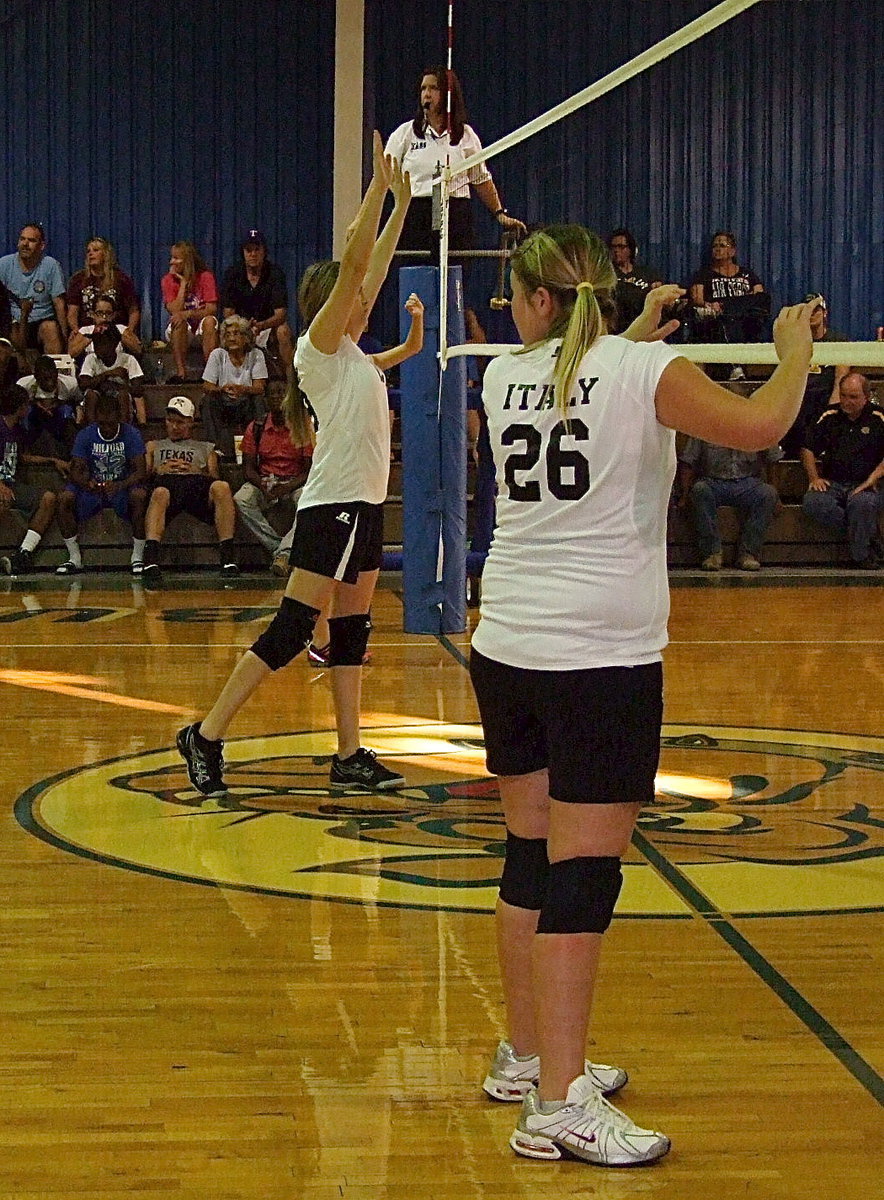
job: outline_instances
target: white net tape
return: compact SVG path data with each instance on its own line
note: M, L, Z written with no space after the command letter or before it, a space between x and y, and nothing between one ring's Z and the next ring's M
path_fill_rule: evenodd
M444 168L441 179L440 288L440 358L443 371L452 349L447 346L447 329L448 204L451 180L567 116L688 45L756 4L760 0L724 0L710 10L591 85L465 160L454 169Z
M441 176L440 291L440 364L444 371L448 357L471 355L493 356L512 350L512 345L473 344L448 347L447 342L448 253L449 239L448 201L452 180L567 116L680 50L756 4L760 0L725 0L710 10L581 91L466 159L455 168L445 167ZM774 365L778 360L773 343L757 344L687 344L678 348L685 358L702 363L737 363L749 365ZM849 365L853 367L884 367L884 342L834 343L815 343L813 361L818 365Z
M773 343L690 343L673 347L684 357L694 362L705 363L738 363L742 365L774 365L779 361ZM856 368L884 368L884 342L815 342L812 362L818 366L844 365ZM448 357L479 356L495 356L512 351L517 347L511 344L471 343L447 348Z

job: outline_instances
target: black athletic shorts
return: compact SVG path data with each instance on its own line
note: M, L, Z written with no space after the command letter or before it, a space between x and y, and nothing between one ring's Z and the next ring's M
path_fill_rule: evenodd
M351 584L355 583L360 573L379 569L382 563L383 547L383 506L360 502L310 506L297 511L293 541L290 553L290 565L329 578Z
M11 510L16 512L28 523L39 508L45 489L34 485L17 481L5 483L13 492L14 497L10 506Z
M499 776L524 775L547 768L549 775L549 794L554 800L569 803L650 803L654 796L654 782L659 758L662 717L662 664L560 671L527 670L499 663L472 650L470 672L484 728L487 770Z
M170 494L170 501L166 515L167 524L181 512L185 512L208 524L214 524L214 514L209 495L210 489L215 480L205 475L192 474L192 475L165 474L156 476L152 490L158 487L166 488Z

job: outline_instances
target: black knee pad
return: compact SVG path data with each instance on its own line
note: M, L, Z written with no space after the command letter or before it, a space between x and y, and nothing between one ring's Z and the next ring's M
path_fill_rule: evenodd
M330 640L329 659L328 666L361 665L363 660L372 626L370 613L330 618L328 623Z
M253 644L250 650L274 671L285 666L310 643L319 611L289 597L283 597L279 610L264 633Z
M546 897L542 906L537 929L537 933L604 933L610 924L622 884L621 861L619 857L578 857L550 864Z
M499 898L511 906L532 910L541 910L546 893L549 870L546 839L526 839L507 831L506 856L499 887Z

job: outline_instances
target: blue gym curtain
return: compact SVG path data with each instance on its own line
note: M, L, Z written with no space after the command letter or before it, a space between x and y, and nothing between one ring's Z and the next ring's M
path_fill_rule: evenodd
M157 0L8 0L0 3L4 72L0 85L2 176L0 183L0 251L11 251L21 222L44 221L50 250L69 275L82 265L84 239L95 231L113 239L123 266L150 300L154 329L161 323L158 286L171 240L193 238L218 275L233 257L244 228L259 225L293 285L304 264L331 251L335 0L189 0L177 6ZM762 277L779 305L818 287L830 297L832 325L852 337L867 338L884 320L884 27L879 0L766 0L671 59L490 164L508 208L529 221L576 219L605 232L621 222L636 232L644 258L670 279L686 280L701 263L710 233L721 226L737 232L741 258ZM571 94L712 6L710 0L455 0L455 57L472 122L486 144ZM446 0L366 0L366 121L386 133L413 114L420 69L445 57ZM481 311L494 287L493 269L475 270L468 298ZM480 244L496 244L498 228L476 205Z
M765 0L750 10L604 98L492 161L490 167L509 210L531 223L561 219L583 222L603 233L623 223L638 236L643 258L672 281L686 281L702 263L710 235L718 228L735 230L741 260L756 270L773 294L775 306L800 299L813 287L829 296L832 326L856 339L869 339L884 321L884 27L880 0ZM455 0L454 64L464 86L470 121L486 145L599 78L713 6L713 0ZM385 134L413 114L421 68L446 58L446 0L367 0L371 31L365 72L373 89L374 119ZM475 273L471 299L478 312L494 287L488 269ZM497 229L477 201L477 224L482 245L496 244Z

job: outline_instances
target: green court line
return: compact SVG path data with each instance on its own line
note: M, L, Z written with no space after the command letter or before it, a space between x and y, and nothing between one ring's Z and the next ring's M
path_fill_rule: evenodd
M697 915L706 920L709 925L740 957L746 964L783 1002L805 1026L879 1103L884 1107L884 1079L810 1003L736 928L692 881L656 848L637 828L633 833L632 842L636 849ZM445 635L437 635L440 643L462 667L468 668L468 659Z
M884 1105L884 1080L874 1069L846 1040L733 925L701 890L697 887L639 831L634 830L632 842L635 847L693 910L732 948L749 967L785 1004L805 1026L879 1103Z

